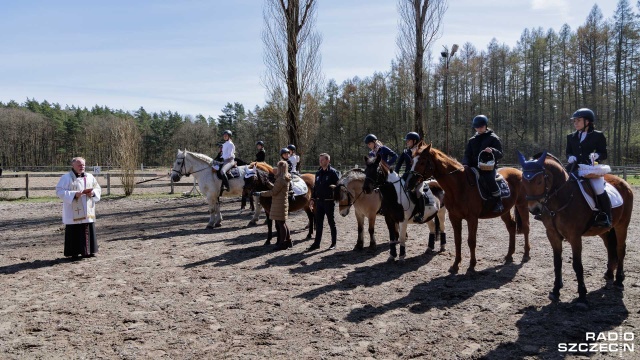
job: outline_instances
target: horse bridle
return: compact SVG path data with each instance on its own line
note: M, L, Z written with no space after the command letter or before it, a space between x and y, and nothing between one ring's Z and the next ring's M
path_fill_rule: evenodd
M178 175L183 176L189 177L192 173L197 173L205 170L210 168L211 167L207 166L202 169L195 171L191 173L186 172L186 153L185 153L182 163L180 167L180 171L178 171L172 168L171 171L174 172L178 173ZM180 158L176 157L176 161Z
M345 205L339 205L341 206L345 206L350 207L354 205L359 198L364 192L364 190L363 190L357 195L353 201L352 203L351 199L352 197L351 193L347 187L344 183L342 183L338 185L338 187L344 188L347 195L347 204Z
M523 181L531 182L534 178L541 174L544 176L545 188L544 192L542 194L534 195L526 195L525 198L528 201L538 201L547 212L553 217L557 213L567 208L571 202L574 196L573 191L568 201L562 206L554 211L550 210L548 206L548 202L555 196L558 194L561 189L568 184L571 180L567 181L550 194L550 189L548 185L549 181L549 176L546 169L542 168L542 169L531 170L527 171L523 171L524 174L529 173L533 173L533 175L523 175Z

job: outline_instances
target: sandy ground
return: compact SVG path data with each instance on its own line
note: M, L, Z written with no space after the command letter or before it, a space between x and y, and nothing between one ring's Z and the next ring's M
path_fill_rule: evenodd
M640 196L636 196L635 212L627 247L625 291L621 292L605 286L606 251L600 238L585 238L583 257L590 310L580 312L571 304L577 289L568 243L564 249L562 302L553 305L547 298L553 282L552 253L541 222L532 225L530 262L521 263L523 239L519 235L514 264L503 265L508 235L500 219L480 221L477 274L465 274L469 257L465 240L461 275L450 275L447 270L453 261L453 237L451 232L445 253L426 256L427 226L409 225L408 259L404 265L387 262L388 240L381 217L375 226L380 246L376 254L352 251L357 235L353 213L344 218L337 215L338 249L329 251L328 228L320 251L303 252L312 242L304 239L305 214L297 213L289 220L295 247L279 253L264 245L266 226L246 227L251 217L238 214L239 204L234 198L225 201L223 228L205 231L208 215L202 198L116 199L99 202L97 227L100 249L98 257L71 262L62 257L64 229L60 222L60 203L0 202L0 357L9 359L38 358L134 359L269 358L313 359L336 358L414 359L488 358L493 359L539 358L564 358L568 355L557 351L560 343L583 343L587 332L633 333L634 352L575 354L567 357L616 358L638 358L640 329L640 256L638 247Z

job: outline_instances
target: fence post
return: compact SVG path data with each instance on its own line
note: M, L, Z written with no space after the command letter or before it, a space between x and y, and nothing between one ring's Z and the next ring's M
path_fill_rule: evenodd
M627 178L627 171L626 167L627 166L623 167L623 178L626 182Z
M25 175L25 186L26 194L26 198L29 198L29 175L27 172Z
M110 176L112 174L108 173L107 174L107 196L111 195L110 194L110 190L111 190L110 186L111 181Z
M170 194L174 194L174 183L172 178L170 175Z

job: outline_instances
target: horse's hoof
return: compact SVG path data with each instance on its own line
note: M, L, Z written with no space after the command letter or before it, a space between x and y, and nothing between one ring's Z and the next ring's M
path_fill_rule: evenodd
M459 270L459 267L457 266L451 266L448 271L449 271L449 273L453 274L457 274Z
M406 259L404 255L402 255L399 257L399 261L397 261L401 264L404 264L406 261Z
M215 228L211 225L208 225L207 224L206 229L212 229Z
M554 293L552 292L550 292L548 296L549 299L553 302L558 302L560 301L560 297Z
M258 224L254 221L250 221L247 226L249 227L254 226L255 226Z
M623 281L615 281L613 284L615 289L620 290L624 290L624 286L622 282Z
M387 262L395 262L395 257L390 255L387 260Z
M263 246L267 246L271 244L270 240L267 240L263 245Z
M357 243L353 250L354 251L362 251L364 248L362 243Z
M574 302L573 306L578 310L585 311L589 309L589 306L586 300L587 299L578 299Z
M446 249L445 245L441 245L439 252L445 252L446 250Z
M222 224L218 223L213 226L216 228L221 227L221 225Z
M504 260L506 265L507 264L513 263L513 258L510 254L509 256L505 256Z
M312 239L312 235L310 234L308 234L305 238L305 240L309 240Z
M370 245L367 252L371 254L375 254L377 250L377 247L374 245Z
M428 247L425 252L425 254L433 254L435 252L434 248L430 247Z
M529 255L524 255L522 258L522 263L526 263L527 262L531 259Z

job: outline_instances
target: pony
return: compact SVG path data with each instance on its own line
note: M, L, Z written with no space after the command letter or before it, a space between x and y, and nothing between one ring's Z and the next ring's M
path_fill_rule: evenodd
M453 264L448 271L454 274L458 272L461 260L462 220L466 220L468 229L468 243L470 250L470 259L468 271L474 272L477 261L475 251L477 236L478 220L500 216L506 227L509 234L509 247L504 261L508 263L513 261L516 233L524 234L524 250L523 261L528 261L530 252L529 235L530 226L527 202L522 184L522 172L518 169L506 167L498 169L498 173L507 181L510 191L510 196L502 200L504 208L503 213L495 213L483 206L483 201L475 182L475 177L471 170L463 166L458 162L441 151L422 142L414 152L414 161L411 174L408 179L408 184L410 188L423 179L434 177L445 191L445 200L449 216L454 232L454 239L456 256ZM514 216L509 211L515 206Z
M219 196L241 196L244 184L244 175L248 166L238 166L239 177L235 178L229 180L230 189L221 194L222 180L219 179L212 165L222 165L204 154L178 150L176 158L171 171L171 179L175 182L179 182L182 176L188 176L193 174L197 181L201 192L204 195L209 206L210 219L207 225L208 229L221 226L222 217L220 209Z
M581 193L577 177L568 173L556 157L546 152L527 161L518 150L518 157L524 173L523 186L528 202L529 209L532 213L540 215L553 251L553 259L555 278L553 289L549 296L552 301L559 301L562 284L562 240L566 239L570 244L572 252L572 263L578 284L578 295L576 306L583 309L588 308L582 261L582 236L599 236L603 239L608 255L607 269L603 277L608 281L612 281L616 271L614 285L620 289L624 288L624 259L626 251L627 230L630 223L633 207L633 193L628 183L616 176L609 174L604 176L606 182L618 190L623 201L621 206L612 208L612 228L592 227L593 211Z
M271 189L273 185L271 181L274 177L274 168L265 163L254 163L250 165L253 169L254 175L247 178L245 182L245 192L248 194L258 191L265 191ZM309 207L309 202L311 198L315 179L314 174L303 174L299 177L304 181L307 186L307 193L302 196L295 196L289 203L289 213L303 209L307 215L308 219L308 233L306 239L311 239L314 228L314 215L312 211ZM256 225L261 211L264 208L267 219L268 232L267 239L264 245L270 244L273 236L272 227L272 221L269 216L272 198L268 197L260 197L256 199L256 209L253 217L247 226Z
M389 168L385 161L381 161L381 157L371 158L365 156L366 165L365 172L366 177L363 186L364 193L372 193L377 186L382 197L382 208L385 215L385 221L388 227L390 234L390 252L389 261L394 261L398 255L396 244L400 243L400 254L399 258L400 262L405 262L406 252L407 226L410 222L413 223L413 214L415 207L415 203L410 199L409 192L406 188L404 180L396 173ZM433 218L437 213L439 204L437 203L425 207L423 220Z
M337 186L334 191L334 200L338 201L339 212L341 216L346 217L350 212L351 207L353 206L357 222L358 236L354 251L363 250L364 246L364 218L368 219L368 230L370 238L369 249L370 252L375 252L376 248L376 243L374 231L377 213L382 204L382 198L378 192L373 192L368 194L363 191L363 187L366 176L363 169L359 168L355 168L346 172L340 179ZM430 232L427 252L434 251L436 235L440 234L441 244L440 251L445 251L446 235L444 228L446 210L444 206L444 193L436 181L430 181L428 183L436 199L440 204L438 212L436 217L428 222ZM395 231L394 234L390 234L390 238L394 237Z

